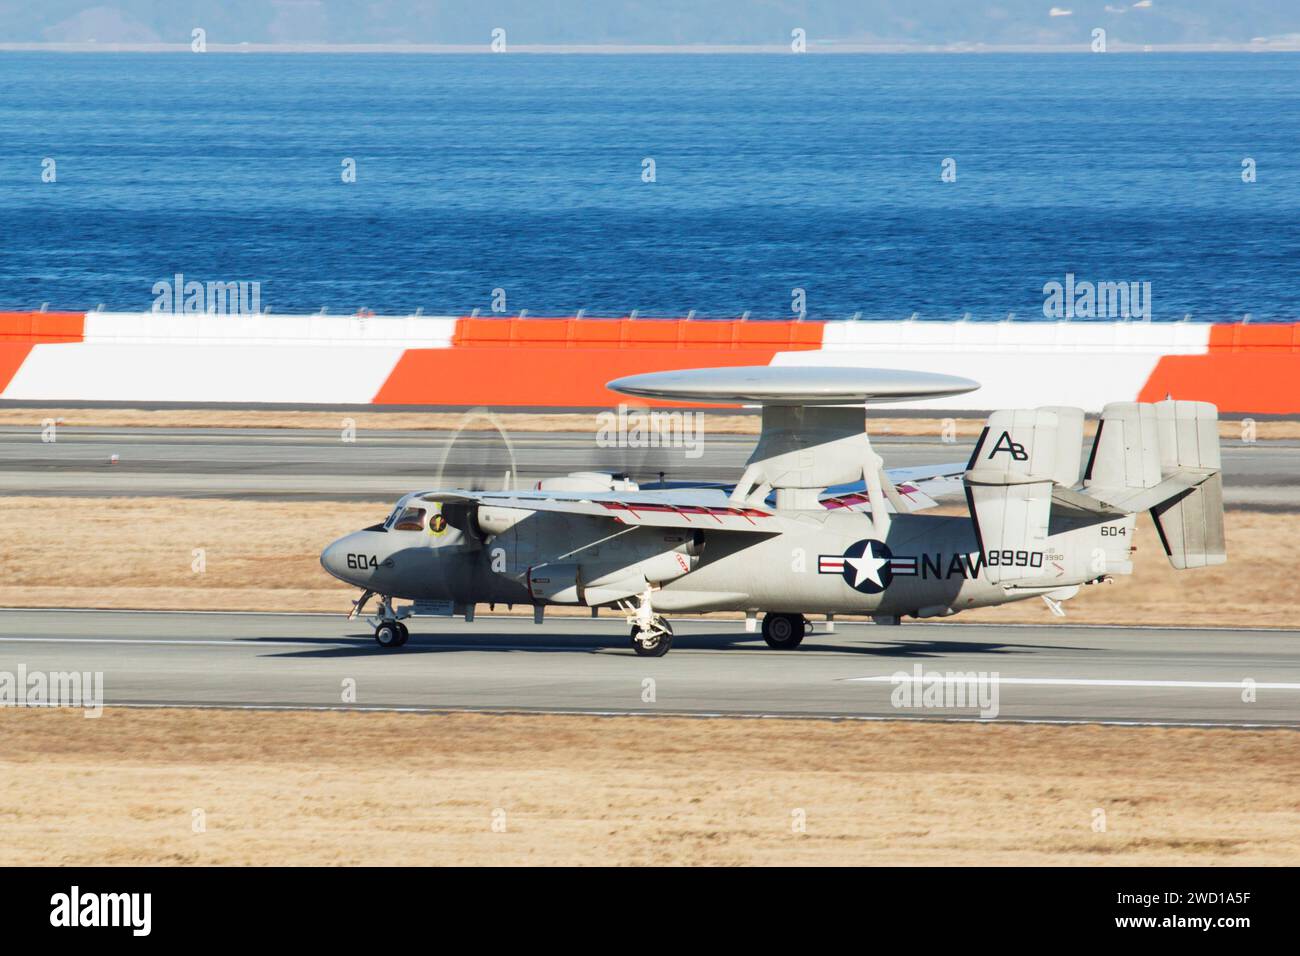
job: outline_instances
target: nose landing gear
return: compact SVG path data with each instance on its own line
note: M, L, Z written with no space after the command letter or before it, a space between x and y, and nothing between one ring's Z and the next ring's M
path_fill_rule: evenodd
M392 598L388 596L382 597L378 615L368 620L375 626L374 639L380 648L391 649L405 645L409 639L409 631L406 625L399 621L391 605ZM355 602L353 614L349 619L354 617L372 593L368 591L359 602Z
M409 632L406 626L400 622L395 621L391 622L384 622L378 625L375 630L375 641L381 648L388 649L403 646L409 640Z

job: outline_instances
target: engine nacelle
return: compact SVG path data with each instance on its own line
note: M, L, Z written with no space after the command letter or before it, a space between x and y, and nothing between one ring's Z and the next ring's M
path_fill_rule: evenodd
M623 476L602 472L574 472L565 476L543 479L536 484L537 490L550 491L636 491L639 487L637 483Z
M529 568L526 575L526 584L530 593L534 600L565 604L583 604L581 574L579 565L572 563L558 563Z
M643 576L648 583L659 585L674 580L688 573L697 566L700 557L675 550L645 559L628 569Z
M478 527L483 534L494 536L503 534L524 519L536 513L531 510L525 509L480 505L477 509L476 519Z
M526 573L526 584L534 600L563 604L604 604L639 594L649 585L661 585L686 575L698 565L699 554L689 554L682 550L672 550L626 565L589 568L577 563L565 562L543 564L530 567Z

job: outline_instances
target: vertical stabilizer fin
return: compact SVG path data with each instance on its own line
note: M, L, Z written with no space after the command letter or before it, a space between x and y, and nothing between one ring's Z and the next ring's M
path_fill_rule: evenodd
M1083 486L1103 492L1140 490L1156 486L1162 479L1158 421L1154 405L1147 403L1124 402L1107 404L1103 410L1083 480Z
M998 410L991 414L970 460L965 479L968 501L989 579L995 583L1010 583L1042 576L1041 561L1034 567L1030 555L1043 553L1048 539L1053 486L1072 483L1077 478L1082 420L1082 411L1043 409ZM1066 447L1074 449L1072 458Z
M1081 450L1083 443L1085 416L1082 408L1058 406L1046 406L1038 410L1052 412L1057 416L1057 426L1055 438L1055 462L1052 478L1059 486L1072 487L1080 483L1082 472Z
M1114 502L1133 511L1148 506L1170 563L1178 570L1225 563L1226 557L1221 469L1217 408L1210 403L1168 400L1156 403L1113 403L1104 408L1083 482L1089 495L1106 502Z
M1217 409L1211 403L1167 400L1154 404L1158 425L1162 474L1168 476L1184 469L1209 470L1216 472L1192 490L1152 507L1151 513L1171 564L1179 570L1223 564L1227 559Z

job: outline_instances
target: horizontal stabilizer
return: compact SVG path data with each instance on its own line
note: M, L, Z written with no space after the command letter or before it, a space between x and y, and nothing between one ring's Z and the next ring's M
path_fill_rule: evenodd
M1117 500L1107 503L1124 513L1134 513L1151 509L1196 488L1219 472L1202 469L1180 469L1151 488L1138 490L1128 494L1117 496Z
M1052 490L1052 498L1054 503L1106 519L1111 519L1125 516L1130 513L1122 507L1101 500L1093 496L1071 488L1060 486L1054 486Z

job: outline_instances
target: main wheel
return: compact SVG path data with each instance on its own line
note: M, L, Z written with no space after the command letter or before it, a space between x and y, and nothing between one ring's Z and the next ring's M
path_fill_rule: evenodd
M630 632L630 644L635 649L639 643L638 639L642 629L637 625L632 625ZM670 638L674 632L670 622L664 618L660 617L658 622Z
M656 657L662 657L668 652L672 645L673 634L671 628L667 623L663 621L665 630L661 633L651 633L644 636L641 628L635 624L631 629L630 637L632 647L639 656Z
M376 642L381 648L389 649L401 646L402 640L400 626L397 622L383 622L375 629L374 638Z
M408 642L410 634L407 626L403 623L397 621L396 626L399 632L399 641L398 646L403 646Z
M806 621L801 614L786 614L768 613L763 617L762 632L765 642L774 649L793 649L802 642L806 631Z

